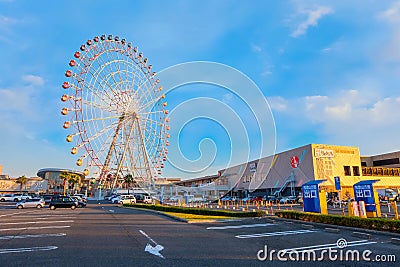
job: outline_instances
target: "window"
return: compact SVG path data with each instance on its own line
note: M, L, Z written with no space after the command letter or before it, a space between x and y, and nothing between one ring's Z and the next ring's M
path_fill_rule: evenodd
M353 175L356 176L360 176L360 171L359 166L353 166Z
M351 176L351 170L350 166L344 166L344 175L347 176Z
M400 163L399 158L392 158L390 159L386 159L373 161L373 166L378 166L391 165L398 164Z

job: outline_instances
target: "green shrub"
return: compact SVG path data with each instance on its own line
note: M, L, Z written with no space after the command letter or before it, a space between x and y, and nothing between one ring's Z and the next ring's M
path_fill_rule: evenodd
M241 217L262 217L265 213L261 211L251 212L240 212L221 210L216 210L201 208L192 208L172 206L149 205L145 204L124 204L124 206L129 207L148 209L160 211L172 212L181 213L192 214L203 215L218 216Z
M315 213L311 213L295 211L276 211L275 215L281 218L293 219L320 223L337 225L344 226L354 227L367 229L388 231L393 232L400 233L400 220L394 220L383 218L364 218L348 216L334 215L330 215Z

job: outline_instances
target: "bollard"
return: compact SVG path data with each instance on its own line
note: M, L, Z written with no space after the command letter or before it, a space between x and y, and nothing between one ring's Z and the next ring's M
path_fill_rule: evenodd
M392 209L393 208L394 213L394 217L397 221L399 219L399 215L397 206L397 202L395 201L391 202L392 206L393 205Z
M345 210L343 205L342 208L342 216L345 216Z

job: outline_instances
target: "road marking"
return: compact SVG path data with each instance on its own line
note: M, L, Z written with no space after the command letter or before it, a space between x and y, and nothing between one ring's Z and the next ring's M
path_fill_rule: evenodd
M0 217L5 217L15 215L21 214L32 213L36 211L25 212L27 211L24 212L20 212L7 214L0 215Z
M275 225L277 224L268 223L264 223L266 224L255 224L241 225L227 226L209 227L205 228L208 230L217 230L232 229L249 228L257 227L261 227Z
M14 218L12 219L25 218L30 218L45 219L49 219L46 217L67 217L64 219L69 218L76 218L76 216L64 215L52 215L48 214L50 215L43 214L45 215L39 214L37 215L27 215L25 216L21 215Z
M66 234L64 233L59 233L55 234L47 234L29 235L18 235L4 236L0 236L0 240L17 239L34 238L51 237L55 237L66 236Z
M55 229L68 228L71 226L44 226L42 227L26 227L16 228L12 228L0 229L0 231L11 231L16 230L14 231L25 230L30 230L47 229Z
M234 237L243 239L247 238L251 238L266 237L276 236L291 235L297 234L314 233L318 231L312 230L297 230L295 231L291 231L275 232L263 233L257 234L239 235L238 235Z
M291 251L295 251L299 252L304 251L316 251L326 249L332 249L337 248L335 249L340 249L337 244L338 243L334 243L330 244L326 244L310 246L294 248L287 249L281 250L287 252ZM356 241L348 241L346 247L358 246L365 245L373 244L377 243L377 242L366 240L360 240Z
M37 247L23 248L5 249L0 249L0 254L15 253L26 252L41 251L45 251L54 250L58 248L59 247L53 246L49 246L45 247Z
M149 236L143 231L141 230L139 230L140 233L146 237L150 241L156 245L154 247L150 244L148 242L145 248L144 251L160 257L164 259L165 259L163 255L159 252L165 248L163 246L158 244Z
M2 223L2 225L9 225L26 224L43 224L60 223L70 223L75 221L72 220L67 220L63 221L44 221L28 222L14 222L6 223Z

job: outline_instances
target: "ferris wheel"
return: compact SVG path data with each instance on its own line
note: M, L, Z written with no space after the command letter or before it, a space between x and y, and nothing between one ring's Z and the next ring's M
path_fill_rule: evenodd
M98 178L98 185L104 185L112 189L121 184L127 175L131 175L137 186L148 189L154 189L154 179L161 175L168 152L169 140L169 123L167 104L159 82L148 61L138 49L124 39L110 35L102 35L89 40L80 46L80 51L76 51L73 58L69 63L69 68L65 73L67 80L62 84L62 88L67 91L60 99L68 106L61 109L61 114L70 117L63 123L63 128L73 131L66 136L66 141L72 143L71 153L78 156L76 164L85 167L84 173L88 176L91 171L93 177Z

